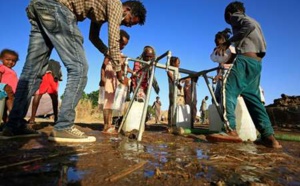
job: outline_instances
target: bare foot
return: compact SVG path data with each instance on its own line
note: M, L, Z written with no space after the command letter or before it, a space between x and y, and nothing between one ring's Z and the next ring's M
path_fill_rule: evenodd
M259 139L254 142L257 145L261 145L271 148L278 148L276 149L282 148L282 144L281 146L278 141L275 139L274 135L270 135L270 136Z

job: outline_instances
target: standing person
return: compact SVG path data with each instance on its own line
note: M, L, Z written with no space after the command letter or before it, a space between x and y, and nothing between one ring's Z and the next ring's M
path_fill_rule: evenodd
M131 76L132 83L131 81L132 89L134 92L136 88L141 77L144 72L144 71L140 69L146 65L140 62L136 61L134 62L133 71L134 73L132 77ZM150 72L146 71L140 86L137 96L137 101L142 102L144 102L148 87L149 73ZM138 58L139 59L141 59L145 61L149 61L155 58L156 58L156 54L155 49L151 46L145 46L142 53Z
M177 105L182 104L180 105L184 105L184 97L182 87L180 83L178 81L177 84L177 89L178 87L177 96L177 100L174 100L174 89L175 89L174 85L180 77L177 77L178 79L175 79L173 72L174 71L168 70L170 71L167 71L168 80L169 88L169 100L168 119L168 124L171 128L173 124L172 122L171 124L172 118L172 109ZM173 55L170 59L170 66L172 66L178 68L180 67L180 60L178 57L174 56Z
M206 101L207 101L209 97L208 96L204 96L206 97L202 100L200 108L201 116L201 124L204 124L205 120L207 116L206 115L207 105Z
M44 94L48 93L52 101L52 105L54 117L54 124L57 120L58 116L58 93L59 81L62 81L62 76L60 63L52 59L50 59L48 65L48 67L46 73L42 76L42 81L39 88L34 95L34 97L32 101L32 107L31 116L28 122L30 124L35 124L35 119L38 107L41 99Z
M121 64L120 66L121 56L119 47L120 31L120 24L129 27L138 24L143 25L146 17L146 11L142 3L138 1L126 1L122 3L120 0L97 0L92 1L78 0L32 0L27 8L27 14L31 24L31 31L27 57L19 81L16 93L14 106L10 115L9 120L3 131L3 135L8 137L21 136L27 136L40 135L35 131L27 128L24 118L28 109L29 101L40 85L41 80L40 75L44 74L43 67L47 65L52 51L55 48L68 72L66 86L58 118L53 130L48 139L51 141L62 142L93 142L97 139L93 136L88 136L74 126L75 114L75 109L81 97L87 82L87 76L88 66L83 46L83 39L76 21L82 21L88 18L91 20L90 33L89 37L91 41L100 52L111 58L119 81L126 84L126 79L122 80ZM108 37L109 43L107 47L99 37L101 26L108 21Z
M229 127L226 132L229 137L232 138L240 139L236 131L235 110L238 95L243 96L246 105L255 126L261 135L261 139L255 142L257 144L261 144L268 147L275 148L280 148L282 147L274 137L274 131L268 115L263 104L261 102L260 90L259 89L262 66L262 60L266 53L266 42L260 25L257 21L245 14L245 8L243 2L236 1L231 3L226 7L224 16L226 22L232 26L233 36L223 44L219 45L216 51L216 54L223 55L225 51L233 42L236 48L237 57L227 77L224 81L225 85L225 112L224 117L225 121ZM208 136L220 141L224 139L227 140L221 134L217 134L214 136Z
M161 108L162 104L161 103L160 98L158 95L156 98L156 102L155 100L152 106L153 109L155 109L155 123L158 124L160 123L161 113Z
M3 64L0 64L0 77L1 89L5 91L5 95L0 95L6 97L5 100L5 104L2 118L5 124L5 122L7 122L8 112L10 113L12 109L14 100L14 96L16 89L18 81L18 77L15 71L12 69L16 64L19 59L19 57L18 53L12 50L8 49L3 49L0 54L0 60Z
M189 105L191 109L191 120L193 124L196 120L197 110L197 95L196 86L195 86L198 79L199 78L189 78L184 80L184 85L183 89L184 93L184 98L185 104ZM194 83L194 85L191 84Z
M117 79L116 72L114 71L112 63L111 58L107 57L105 57L101 68L101 75L100 86L104 86L105 93L104 94L103 114L104 124L104 128L102 132L106 134L118 134L118 133L115 128L116 127L112 125L113 110L112 109L114 101L115 93L117 87L119 83ZM122 30L120 30L120 50L124 49L124 47L128 44L130 37L126 31ZM133 73L132 72L132 71L128 68L129 72Z
M223 88L223 78L226 74L227 76L228 69L230 69L234 60L236 56L236 52L234 46L230 45L223 57L215 54L217 47L228 40L230 37L231 31L228 27L222 31L217 32L217 33L214 40L216 46L210 56L212 60L213 61L219 63L219 65L220 69L217 70L217 74L214 78L212 82L217 84L216 87L215 91L214 91L216 99L219 104L221 104L222 100L222 96L221 95Z

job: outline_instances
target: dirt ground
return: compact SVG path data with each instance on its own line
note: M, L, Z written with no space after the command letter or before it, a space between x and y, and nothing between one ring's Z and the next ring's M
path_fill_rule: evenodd
M77 127L89 134L97 137L97 143L79 144L59 144L47 141L47 136L52 129L51 122L42 120L36 127L44 134L40 138L5 140L0 140L0 186L26 185L24 186L56 186L69 185L92 186L104 185L129 186L161 186L218 185L249 185L253 186L272 185L300 185L300 142L279 140L284 149L277 150L255 145L251 142L239 143L208 143L203 134L181 136L168 133L166 124L147 125L141 143L121 135L115 136L105 135L101 133L103 127L102 123L78 123ZM276 129L277 134L296 134L300 131Z

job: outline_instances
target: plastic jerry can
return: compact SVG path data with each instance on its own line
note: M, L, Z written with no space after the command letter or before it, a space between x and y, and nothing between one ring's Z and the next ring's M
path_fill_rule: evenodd
M177 105L176 112L176 127L181 127L185 129L190 129L191 127L191 115L190 106L186 104L187 105Z
M239 136L243 141L255 141L257 138L257 132L254 124L246 106L244 101L243 97L239 96L237 101L236 110L235 108L236 120L236 129Z
M209 104L208 111L209 127L209 129L210 131L221 132L223 125L222 119L221 118L218 112L217 108L215 104L211 104L210 106Z
M126 119L124 123L122 128L123 132L130 132L135 129L138 130L140 129L140 124L141 122L144 105L146 103L142 102L134 101L130 109ZM144 132L145 125L146 124L142 123L142 132Z

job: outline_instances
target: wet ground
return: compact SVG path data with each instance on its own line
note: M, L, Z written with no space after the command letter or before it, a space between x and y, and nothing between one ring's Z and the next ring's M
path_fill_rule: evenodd
M279 140L284 149L277 150L255 145L251 142L239 143L210 143L205 140L205 136L200 134L181 136L167 133L166 125L149 125L143 135L142 141L131 140L122 135L112 136L101 134L102 124L78 124L77 127L88 133L97 137L97 142L90 144L58 144L47 141L47 136L53 127L46 122L39 124L39 129L44 135L40 138L5 140L0 140L0 185L11 186L17 185L52 186L70 185L91 186L105 185L130 186L160 186L219 185L249 185L253 186L270 185L300 185L300 142ZM277 134L297 135L297 132L276 129Z

